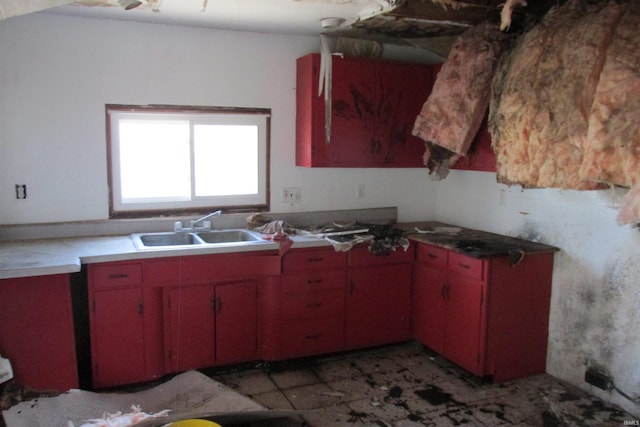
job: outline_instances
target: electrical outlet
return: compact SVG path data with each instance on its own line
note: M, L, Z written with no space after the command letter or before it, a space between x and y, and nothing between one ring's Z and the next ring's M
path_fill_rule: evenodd
M365 185L363 184L358 184L356 190L356 199L364 199L365 197Z
M301 202L302 192L302 188L292 187L284 187L282 194L282 203L288 203L292 204Z
M15 184L15 187L16 199L26 199L27 197L27 188L26 184Z
M592 368L588 367L585 373L584 381L588 383L603 390L609 390L613 387L613 383L610 377L606 374Z

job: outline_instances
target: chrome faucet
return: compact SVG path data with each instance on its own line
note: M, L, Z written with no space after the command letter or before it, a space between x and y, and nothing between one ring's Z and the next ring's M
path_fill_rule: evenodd
M208 231L211 230L211 221L208 220L215 216L220 216L223 212L220 210L218 210L198 219L190 221L190 227L183 227L181 221L176 221L174 224L174 231L179 232L204 231Z

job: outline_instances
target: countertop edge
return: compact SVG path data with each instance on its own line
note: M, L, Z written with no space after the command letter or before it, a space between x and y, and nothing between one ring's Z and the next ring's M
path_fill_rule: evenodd
M0 242L0 279L6 279L80 272L82 264L181 256L233 253L242 253L258 251L280 251L280 242L270 242L254 246L236 246L209 248L189 248L154 250L137 250L128 234L124 236L86 237ZM560 251L560 249L549 245L483 231L455 226L435 221L397 223L396 227L405 231L407 237L412 241L434 245L457 251L476 258L488 257L466 253L451 245L452 239L442 241L442 235L438 238L433 234L419 233L415 231L416 227L421 230L437 227L458 227L461 231L462 237L497 238L520 244L524 253L528 254ZM322 238L311 238L299 236L290 236L292 242L291 249L323 247L333 246L330 242Z

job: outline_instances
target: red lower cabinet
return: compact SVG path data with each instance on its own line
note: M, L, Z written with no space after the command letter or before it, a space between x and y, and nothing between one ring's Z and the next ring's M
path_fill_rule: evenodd
M407 252L402 249L383 255L373 255L364 244L342 253L330 247L291 250L281 257L277 252L193 256L88 265L91 346L93 383L97 388L152 380L167 373L256 360L281 360L405 341L414 338L477 376L490 376L497 382L545 372L553 252L529 254L515 264L506 256L478 259L434 245L412 243ZM27 371L23 360L49 368L49 363L40 356L59 344L43 338L31 359L29 345L18 348L19 330L6 328L5 317L12 315L30 325L31 316L46 324L55 311L48 297L38 297L22 289L22 282L8 282L0 291L0 353L15 357L21 376ZM7 302L7 297L28 300L17 308ZM57 284L69 292L68 279ZM73 385L77 384L77 377L66 375Z
M279 308L280 319L280 358L298 357L405 341L411 338L410 326L412 269L414 258L413 245L406 251L401 249L386 255L378 256L370 253L367 246L361 244L347 252L336 252L333 248L311 249L295 249L286 254L283 260L283 272Z
M229 254L93 264L88 265L91 344L93 386L98 388L146 381L157 378L167 373L256 360L258 356L258 290L262 282L278 274L280 269L280 258L276 252L270 253ZM241 266L246 264L248 268L231 268Z
M387 254L377 255L371 253L366 246L356 247L349 252L349 260L345 331L347 348L358 348L404 341L411 339L411 296L412 268L414 260L414 243L406 250L400 248Z
M337 252L332 248L292 250L283 257L283 273L281 291L278 295L280 318L280 349L278 358L291 358L344 350L344 298L346 254L342 252Z
M428 347L478 376L490 376L495 383L545 372L553 257L553 252L526 255L519 263L511 266L507 256L482 259L471 258L456 252L425 244L418 244L412 300L413 336Z
M27 388L42 390L66 390L78 387L78 370L76 360L74 332L69 275L65 274L0 280L0 354L11 361L16 383Z

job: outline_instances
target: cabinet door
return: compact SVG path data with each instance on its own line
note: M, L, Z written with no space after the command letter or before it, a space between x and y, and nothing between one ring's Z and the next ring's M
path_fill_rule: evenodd
M377 128L376 81L376 64L372 62L351 59L333 57L331 140L328 145L324 140L319 143L327 145L329 165L338 166L349 166L368 165L374 163L380 148L380 141L374 136Z
M376 143L371 154L373 163L381 165L392 165L398 167L424 167L423 160L425 145L423 140L412 135L414 123L430 93L432 88L431 69L423 65L415 64L389 63L379 63L378 70L376 105L378 116L376 134Z
M216 301L216 364L225 364L257 360L257 286L255 281L247 281L245 282L217 285L215 289Z
M410 338L410 302L412 267L409 263L366 268L352 268L349 273L346 320L346 346L351 348L403 341Z
M69 277L66 273L50 276L30 277L0 280L0 354L10 359L14 370L15 380L20 386L36 389L66 390L78 387L78 373L76 359Z
M172 371L182 371L210 366L214 365L215 357L215 302L214 285L203 285L201 286L187 286L179 288L169 288L167 306L169 310L167 332L169 364L168 369Z
M145 380L144 318L144 311L141 287L124 289L98 291L92 294L92 305L90 314L91 324L93 371L93 383L95 387L100 387L137 382Z
M414 280L413 297L412 302L413 330L414 338L433 350L442 354L444 349L445 329L445 321L446 305L445 294L447 283L447 275L445 271L429 267L419 262L416 266L416 275Z
M480 375L484 374L482 369L484 358L483 352L484 346L482 340L484 336L482 332L483 328L482 316L483 298L484 293L483 282L459 275L449 274L447 281L448 285L446 291L447 304L446 315L446 326L444 350L443 354L452 361L475 374Z

